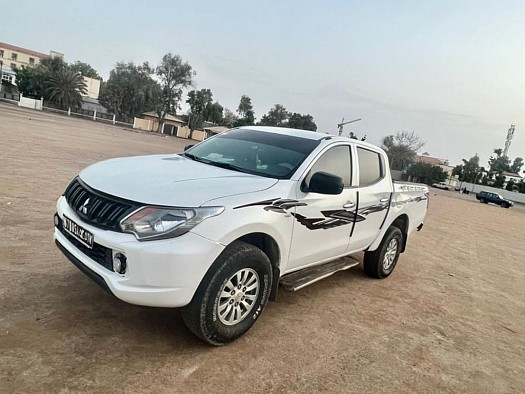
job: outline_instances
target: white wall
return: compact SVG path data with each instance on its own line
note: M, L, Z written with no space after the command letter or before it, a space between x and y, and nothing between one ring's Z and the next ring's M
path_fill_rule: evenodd
M462 188L465 187L468 191L472 193L472 192L476 193L480 191L487 191L500 194L503 197L509 200L516 202L525 203L525 194L521 193L513 192L503 189L496 188L488 186L481 185L464 182L458 182L458 186Z
M19 106L33 109L42 110L43 102L43 100L36 100L29 98L24 97L21 93L18 105Z

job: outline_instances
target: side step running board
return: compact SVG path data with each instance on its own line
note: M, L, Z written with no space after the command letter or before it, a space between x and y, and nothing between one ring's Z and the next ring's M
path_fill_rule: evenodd
M339 271L346 270L355 266L359 265L359 261L352 257L347 256L327 263L310 267L284 275L280 279L280 283L285 291L296 291L331 275Z

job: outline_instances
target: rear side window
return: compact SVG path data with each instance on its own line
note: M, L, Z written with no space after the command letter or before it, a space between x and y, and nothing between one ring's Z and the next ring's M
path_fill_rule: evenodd
M351 186L351 161L350 146L337 146L330 149L321 156L315 163L309 172L305 180L306 185L308 186L312 175L318 172L326 172L341 177L343 180L345 188Z
M364 186L372 184L384 177L382 161L381 156L379 153L362 148L358 147L357 151L359 166L359 186Z

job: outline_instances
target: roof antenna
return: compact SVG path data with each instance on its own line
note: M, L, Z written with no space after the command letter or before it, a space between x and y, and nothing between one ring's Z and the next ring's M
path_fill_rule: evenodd
M338 128L338 135L341 136L343 132L343 126L350 123L356 122L362 120L361 118L360 118L345 122L343 117L342 120L337 126ZM352 132L351 134L353 134ZM352 138L351 136L350 138Z

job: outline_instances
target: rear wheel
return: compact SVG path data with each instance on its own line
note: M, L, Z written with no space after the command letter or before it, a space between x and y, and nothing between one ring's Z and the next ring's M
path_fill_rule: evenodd
M398 227L391 226L386 232L382 241L378 248L374 251L369 252L365 252L364 261L364 269L367 275L371 277L380 279L385 278L391 274L397 263L401 249L403 239L403 235L401 231Z
M203 279L192 300L189 305L183 308L182 315L184 322L192 332L206 342L218 346L231 342L249 330L261 314L268 299L272 281L272 273L271 264L266 254L255 246L241 242L234 242L219 256Z

